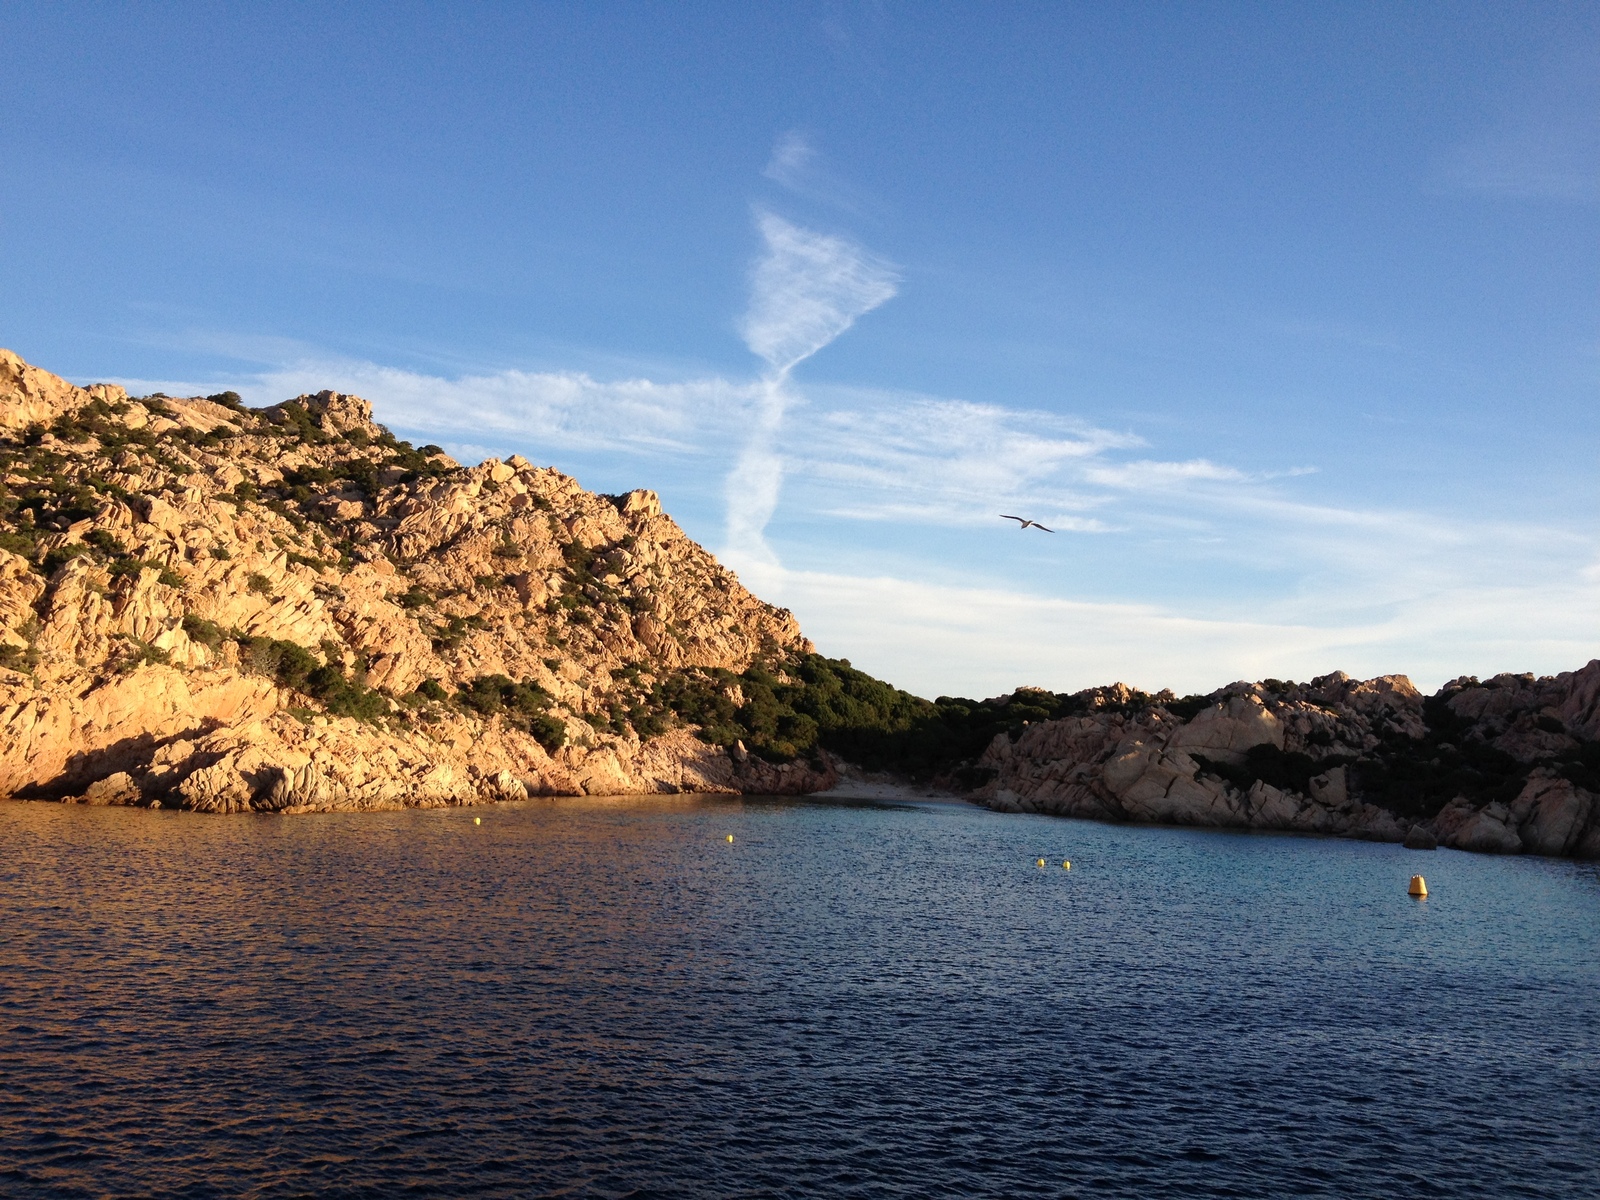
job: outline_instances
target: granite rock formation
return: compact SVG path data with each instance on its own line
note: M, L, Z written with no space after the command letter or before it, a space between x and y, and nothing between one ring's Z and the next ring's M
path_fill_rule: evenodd
M1299 685L1274 681L1236 684L1204 698L1141 697L1122 685L1078 694L1080 714L1028 724L1015 733L998 733L976 765L988 778L970 795L990 808L1122 821L1329 834L1489 852L1600 857L1600 663L1598 659L1581 670L1544 678L1524 674L1452 681L1432 697L1423 697L1403 675L1356 682L1340 672Z
M559 472L514 457L463 468L434 447L411 448L374 423L366 401L330 391L251 411L234 396L133 398L114 385L79 388L0 350L0 795L170 806L217 812L435 805L560 794L702 791L782 793L826 788L835 778L825 758L779 764L700 740L689 726L640 707L658 679L671 673L742 670L759 659L811 651L790 613L760 602L664 514L653 492L593 495Z

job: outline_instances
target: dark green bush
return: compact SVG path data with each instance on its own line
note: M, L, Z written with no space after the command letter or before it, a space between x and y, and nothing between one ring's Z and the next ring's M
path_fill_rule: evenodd
M547 714L539 714L529 719L528 731L548 753L553 753L564 745L567 739L567 732L565 723L555 716Z
M214 650L219 648L225 636L224 631L213 621L199 617L191 613L184 616L182 620L182 628L191 640Z
M273 678L281 686L303 692L319 701L330 714L372 720L385 715L390 711L389 701L382 694L347 676L337 662L320 663L311 652L294 642L235 633L231 635L240 647L241 665L247 670ZM194 618L194 628L205 636L217 628L211 623ZM190 618L185 618L185 629L190 629Z
M86 541L89 545L102 552L113 556L120 557L125 555L126 551L123 545L110 531L103 529L93 529L86 537Z
M323 703L328 712L337 716L344 716L370 721L386 715L389 711L389 703L382 694L346 677L338 667L331 664L313 670L308 680L307 691Z
M42 573L48 577L53 575L63 566L74 559L91 553L90 547L80 543L73 543L47 551L41 566Z
M526 730L551 753L566 742L566 728L564 722L545 711L550 703L550 696L533 681L516 682L499 674L476 678L460 690L455 698L458 704L485 717L499 716L509 724ZM429 680L417 689L421 693Z
M112 578L135 577L143 570L150 569L158 571L158 582L168 586L182 586L184 581L176 573L159 563L146 560L125 557L112 562L108 568L108 572Z
M129 645L129 649L123 653L117 661L117 669L124 673L130 672L147 663L151 664L166 665L171 661L169 652L136 638L124 634L124 639Z
M548 693L531 681L515 682L502 674L475 678L459 692L456 698L457 703L488 717L504 711L524 719L544 711L550 703Z

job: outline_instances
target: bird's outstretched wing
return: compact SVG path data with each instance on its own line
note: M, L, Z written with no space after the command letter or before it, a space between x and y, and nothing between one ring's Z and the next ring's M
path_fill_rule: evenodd
M1028 528L1032 527L1047 532L1055 532L1054 530L1044 526L1035 521L1010 514L999 514L1002 518L1007 519L1015 520L1019 522L1019 531L1024 531Z

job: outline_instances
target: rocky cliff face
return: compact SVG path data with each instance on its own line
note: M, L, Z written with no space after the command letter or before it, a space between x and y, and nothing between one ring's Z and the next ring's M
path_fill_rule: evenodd
M1305 684L1239 683L1205 698L1142 697L1119 685L1074 696L1080 712L997 735L977 764L989 778L972 795L990 808L1096 818L1232 828L1309 832L1450 846L1478 851L1600 857L1600 665L1600 659L1579 671L1546 678L1506 675L1482 682L1463 677L1426 699L1401 675L1359 682L1337 673Z
M0 795L175 806L219 812L466 803L536 794L813 790L833 782L825 758L777 764L706 742L661 704L663 679L714 691L753 663L811 651L791 615L758 601L662 513L653 492L599 497L558 472L515 457L464 469L434 447L411 448L374 423L365 400L328 392L250 411L233 396L134 399L112 385L80 389L0 350Z

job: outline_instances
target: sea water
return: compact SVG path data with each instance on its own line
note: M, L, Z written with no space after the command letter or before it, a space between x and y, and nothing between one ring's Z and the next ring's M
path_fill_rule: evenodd
M19 1196L1375 1196L1600 1196L1600 877L1594 865L1316 839L1118 826L990 813L958 805L659 798L537 802L511 807L289 817L228 816L0 803L0 1193ZM1418 871L1431 889L1423 902L1405 894Z

